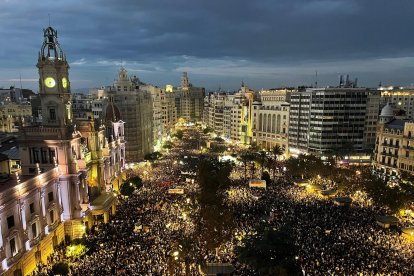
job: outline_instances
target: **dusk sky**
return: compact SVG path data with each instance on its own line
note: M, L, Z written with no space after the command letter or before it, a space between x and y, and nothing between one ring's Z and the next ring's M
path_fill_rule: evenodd
M318 71L319 85L337 85L339 74L350 74L352 78L358 77L360 86L377 86L380 81L387 85L411 85L414 81L414 36L412 31L414 24L414 1L402 0L256 0L73 0L69 1L55 0L0 0L0 87L20 86L19 75L21 75L23 87L38 90L37 55L43 41L43 29L49 25L48 13L51 24L58 32L58 39L71 65L70 76L72 88L86 88L112 84L121 65L145 82L160 86L167 84L179 85L181 72L187 71L194 86L203 86L211 91L221 86L223 90L237 90L242 80L249 86L255 89L285 86L310 85L315 81L315 71Z

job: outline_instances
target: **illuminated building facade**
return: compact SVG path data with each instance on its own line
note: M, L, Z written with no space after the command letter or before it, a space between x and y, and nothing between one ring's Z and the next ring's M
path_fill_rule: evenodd
M125 123L125 140L129 142L126 145L126 158L128 162L131 162L143 160L145 155L152 152L154 143L153 138L153 109L152 96L150 92L145 90L141 90L140 87L146 84L141 83L137 77L130 78L126 69L125 68L121 68L118 73L118 78L114 83L113 87L114 93L114 102L119 109L121 118Z
M183 72L181 80L181 85L175 92L175 96L177 112L177 118L183 118L187 121L202 121L204 104L205 89L201 87L194 87L189 81L188 77L187 72Z
M118 187L112 184L122 182L125 158L123 149L122 124L118 125L122 130L114 133L114 142L109 141L105 126L91 119L74 119L72 110L68 61L57 40L57 32L50 26L44 31L44 42L38 57L39 85L39 95L41 102L42 125L34 125L21 128L19 134L19 146L21 162L21 174L12 175L0 188L0 272L6 275L27 275L34 269L37 263L45 262L56 246L64 241L65 237L72 239L82 237L95 222L101 220L107 222L111 214L115 212L116 199L112 191Z
M247 87L246 85L242 84L241 89L235 94L229 95L228 94L224 100L223 117L223 136L228 139L232 141L241 143L246 144L251 144L253 137L253 114L252 112L255 94L255 92Z
M388 175L397 175L403 171L414 175L414 123L401 117L399 118L395 115L395 111L389 102L383 108L380 115L380 120L377 127L377 134L374 155L373 166L379 171Z
M291 94L289 121L289 150L290 154L309 153L322 154L327 153L334 154L338 151L348 150L350 152L356 152L365 150L364 139L364 130L366 126L367 103L370 94L370 90L365 88L347 87L342 86L334 88L308 88L300 90Z
M164 126L165 134L168 134L169 130L170 130L174 127L177 122L177 110L175 104L175 95L173 92L172 88L167 85L166 90L162 89L161 92L161 101L162 117L162 121Z
M3 102L0 106L0 132L18 132L19 128L28 124L32 123L32 108L30 102L22 102L18 103L14 102Z
M211 93L205 97L204 103L203 116L203 120L204 124L213 129L214 129L215 133L220 136L224 134L224 106L226 98L230 95L223 92L219 92L215 93Z
M286 153L288 153L288 139L289 117L289 110L290 106L289 101L291 92L296 91L293 89L289 89L285 88L281 89L263 90L259 92L260 101L254 103L253 108L253 138L259 147L265 149L269 150L276 146L284 147Z
M405 115L407 119L414 119L414 88L412 87L407 88L403 87L380 87L379 90L381 93L381 107L385 106L388 103L392 104L392 105L405 111Z

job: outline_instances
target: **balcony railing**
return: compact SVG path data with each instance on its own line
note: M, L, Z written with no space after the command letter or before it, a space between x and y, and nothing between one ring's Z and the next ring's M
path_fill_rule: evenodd
M23 254L23 249L24 248L20 249L20 251L15 255L14 256L7 259L7 266L9 267L13 265L16 261L18 261Z
M43 233L40 233L39 235L31 240L30 240L29 244L30 242L30 247L32 247L37 244L39 243L39 242L43 237Z

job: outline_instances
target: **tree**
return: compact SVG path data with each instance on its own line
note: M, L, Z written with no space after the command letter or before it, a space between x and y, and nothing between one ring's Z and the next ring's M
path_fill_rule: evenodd
M261 180L265 180L266 182L266 184L267 186L271 184L271 179L269 173L266 171L265 171L262 173Z
M169 141L166 141L163 146L164 149L172 149L173 147L173 143Z
M247 166L250 160L250 152L249 152L245 150L241 152L237 159L238 159L238 161L242 163L244 168L244 180L248 179L247 178Z
M126 196L130 196L134 192L135 188L133 184L132 183L124 182L121 186L120 191L121 195Z
M224 143L224 139L219 136L218 136L214 138L214 141L218 143Z
M131 178L126 181L126 183L131 183L129 184L133 183L131 184L136 188L134 189L138 189L142 187L143 186L142 181L142 180L139 176L135 176Z
M226 150L227 149L225 145L215 144L211 146L210 151L210 152L220 154L224 153Z
M84 244L80 243L76 244L73 244L69 246L66 247L66 250L65 255L67 258L76 259L83 256L87 251L88 250L86 246Z
M176 137L176 138L181 140L183 137L183 131L181 130L179 130L172 136Z
M263 174L264 168L266 164L269 159L266 152L264 151L259 151L255 156L255 158L261 169L261 174Z
M272 153L274 159L277 160L279 159L279 156L283 155L285 150L284 147L277 145L275 146L271 149L271 153Z
M210 249L217 247L223 242L229 239L229 235L231 235L231 231L228 230L233 228L233 216L231 212L223 203L224 193L223 191L230 186L230 181L229 177L233 167L233 163L227 161L223 162L219 162L216 158L204 158L199 160L198 165L198 181L200 188L197 197L200 207L201 222L197 225L199 234L202 239L207 242L207 247Z
M162 154L160 152L156 151L157 152L150 153L145 155L144 158L146 160L152 163L153 162L157 161L158 160L162 157Z
M239 261L249 265L257 271L261 275L301 275L301 270L295 259L297 252L294 242L294 240L291 235L292 231L288 229L277 230L269 229L258 229L258 234L255 236L249 236L245 241L243 246L236 248L236 252L238 256Z
M197 258L197 250L194 244L193 238L185 237L179 241L179 243L181 247L181 252L183 256L185 264L185 275L190 275L190 265L191 261Z
M52 268L54 275L68 275L69 271L69 267L68 263L64 262L59 262L55 264L54 264Z
M213 129L209 127L206 127L203 131L204 134L207 134L213 132Z

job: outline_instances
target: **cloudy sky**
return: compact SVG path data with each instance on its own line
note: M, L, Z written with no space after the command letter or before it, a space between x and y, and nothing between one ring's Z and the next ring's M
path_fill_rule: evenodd
M414 1L404 0L207 0L0 0L0 87L20 86L20 74L23 86L37 90L37 54L43 42L43 30L49 23L58 30L58 39L69 60L71 67L70 76L72 88L96 87L112 83L121 65L145 82L161 86L168 84L178 85L182 71L187 71L193 85L214 89L236 90L242 80L254 89L284 86L309 85L315 81L315 71L318 71L318 80L320 85L336 85L339 74L348 74L359 79L359 83L364 86L375 86L380 82L391 85L411 85L414 81L414 37L412 29L414 25Z

